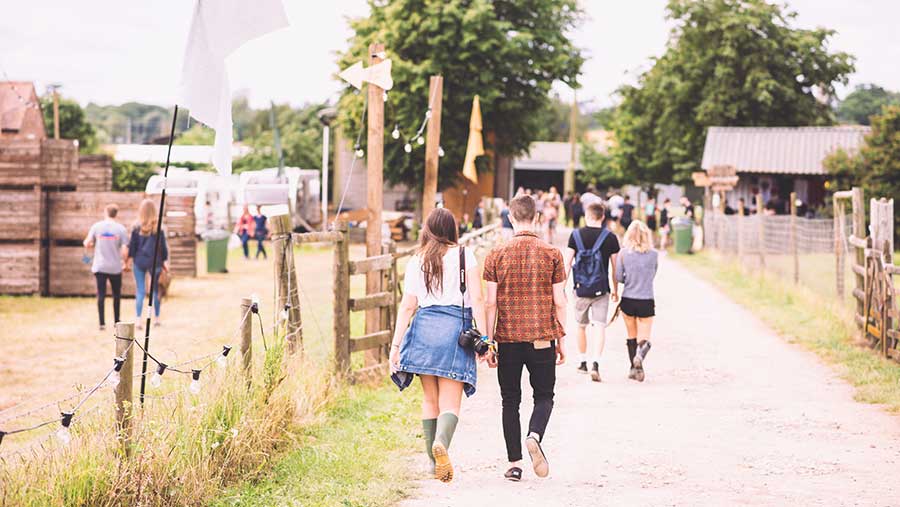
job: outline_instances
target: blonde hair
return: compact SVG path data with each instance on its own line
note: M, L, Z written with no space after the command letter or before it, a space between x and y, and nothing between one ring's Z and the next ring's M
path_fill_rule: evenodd
M135 226L140 228L140 233L146 235L154 233L157 225L158 216L156 207L154 201L150 199L144 199L141 203L138 210L138 218Z
M625 247L639 253L645 253L653 248L652 233L645 223L639 220L635 220L630 224L625 233L624 238L624 243Z

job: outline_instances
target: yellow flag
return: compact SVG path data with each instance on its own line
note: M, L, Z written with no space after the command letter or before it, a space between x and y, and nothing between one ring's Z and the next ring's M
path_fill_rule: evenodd
M479 98L476 94L473 99L473 103L470 120L470 127L466 153L463 171L463 176L477 184L478 180L477 169L475 163L475 159L479 156L484 155L484 150L482 134L482 119L481 115Z

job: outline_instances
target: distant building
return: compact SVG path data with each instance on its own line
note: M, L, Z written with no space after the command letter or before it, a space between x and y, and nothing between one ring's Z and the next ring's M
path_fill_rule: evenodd
M38 97L32 82L0 82L0 139L7 140L41 140L47 138Z
M733 191L726 194L726 203L736 209L738 200L743 197L749 207L758 193L766 204L776 195L784 202L791 192L796 192L797 198L813 208L823 205L825 196L824 183L828 172L823 163L827 157L839 149L854 153L864 144L864 138L871 128L862 126L837 126L833 127L712 127L708 129L701 166L705 172L716 166L734 166L739 179Z

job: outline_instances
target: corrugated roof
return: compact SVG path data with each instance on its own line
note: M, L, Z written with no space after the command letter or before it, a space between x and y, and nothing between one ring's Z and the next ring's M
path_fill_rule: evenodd
M837 126L833 127L712 127L708 129L701 166L705 170L717 165L732 165L740 172L787 174L827 174L822 162L827 156L840 148L850 152L856 151L864 142L864 137L871 129L863 126Z

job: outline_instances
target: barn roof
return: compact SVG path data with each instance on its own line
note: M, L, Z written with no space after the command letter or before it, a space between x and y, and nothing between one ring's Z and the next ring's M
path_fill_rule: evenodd
M31 82L0 81L0 131L3 137L42 139L46 137L41 112L34 86Z
M823 166L824 159L839 148L852 152L858 150L870 128L862 126L838 126L834 127L712 127L708 129L701 166L705 170L718 166L734 166L738 172L784 174L826 174L827 170Z

